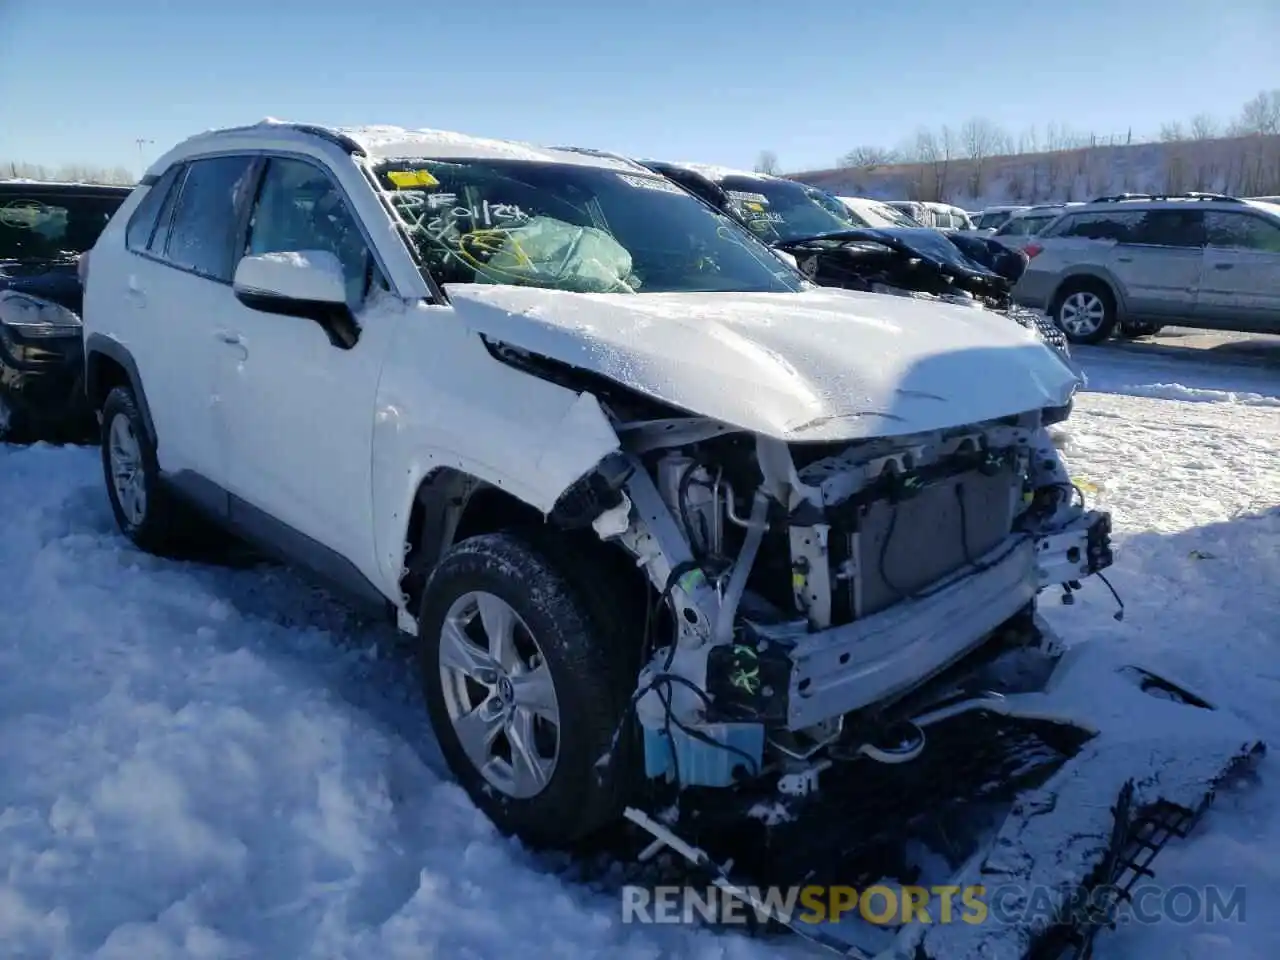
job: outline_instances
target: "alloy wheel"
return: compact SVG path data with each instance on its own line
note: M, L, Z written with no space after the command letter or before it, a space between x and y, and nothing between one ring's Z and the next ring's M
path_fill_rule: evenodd
M146 518L147 498L145 477L141 447L131 422L123 415L117 414L111 422L108 441L108 453L112 483L118 504L127 521L134 526L140 525Z
M1106 306L1097 294L1087 291L1077 291L1064 299L1059 310L1059 323L1064 331L1076 337L1086 337L1096 333L1101 327L1106 317Z
M477 591L462 594L448 609L439 643L439 666L446 710L463 752L488 783L503 794L520 800L536 796L547 786L554 771L560 748L560 712L552 675L535 637L512 606L492 593Z

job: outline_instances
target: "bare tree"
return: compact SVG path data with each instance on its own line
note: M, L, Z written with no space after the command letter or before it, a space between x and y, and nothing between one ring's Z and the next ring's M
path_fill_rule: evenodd
M872 145L864 145L855 148L840 158L839 166L853 168L867 168L896 162L898 158L896 152L892 150Z
M938 134L923 127L917 132L913 150L916 159L925 166L927 175L921 185L922 199L936 202L941 200L946 196L951 163L956 153L956 138L949 126L943 126Z
M759 155L754 168L756 172L772 175L778 174L779 170L779 166L777 154L773 151L769 150L764 150Z
M1051 123L1046 126L1045 145L1046 152L1057 152L1079 148L1090 144L1092 139L1089 135L1081 134L1072 130L1064 124Z
M1180 121L1173 121L1173 122L1162 124L1160 128L1159 137L1160 141L1165 143L1183 141L1186 137L1182 125Z
M961 128L959 135L960 146L963 153L971 162L971 174L969 188L970 197L979 197L984 183L984 166L987 159L998 154L1007 139L1002 129L987 118L975 117L966 122Z
M1034 154L1040 152L1040 146L1037 128L1034 125L1019 134L1018 141L1018 152Z
M1280 134L1280 88L1269 91L1262 91L1244 105L1238 123L1242 133L1268 135Z
M1189 130L1191 139L1198 141L1213 139L1218 136L1218 122L1212 115L1205 113L1200 113L1191 118Z

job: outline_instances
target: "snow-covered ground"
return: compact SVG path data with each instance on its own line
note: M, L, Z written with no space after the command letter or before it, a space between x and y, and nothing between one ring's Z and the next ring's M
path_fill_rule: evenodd
M364 625L286 572L166 562L139 554L112 527L95 449L0 448L0 808L0 954L8 958L475 958L513 956L748 959L814 955L809 949L690 929L623 926L617 901L566 883L495 831L442 772L401 647L388 629ZM1121 546L1112 579L1128 612L1117 624L1111 595L1092 581L1071 609L1046 600L1047 613L1067 638L1097 637L1177 668L1255 723L1273 745L1280 736L1280 379L1272 372L1157 361L1087 350L1093 391L1079 398L1066 449L1074 473L1098 489L1092 498L1115 513ZM1168 848L1157 863L1163 883L1248 887L1244 924L1129 927L1099 938L1101 958L1274 958L1280 945L1280 782L1264 762L1259 783L1224 793L1192 839Z

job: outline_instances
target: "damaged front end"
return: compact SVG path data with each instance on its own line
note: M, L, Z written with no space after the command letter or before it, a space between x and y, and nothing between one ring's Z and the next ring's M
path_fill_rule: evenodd
M1174 832L1187 827L1235 765L1263 751L1252 734L1196 696L1089 643L1065 650L1036 612L1037 596L1047 588L1069 594L1112 564L1109 514L1086 507L1046 429L1064 411L1039 411L917 435L842 443L787 443L700 418L628 419L611 409L622 448L565 493L555 511L561 525L587 526L629 552L655 589L634 703L649 788L625 815L654 839L647 855L669 847L725 890L793 930L849 956L945 957L1046 955L1061 946L1086 951L1097 923L1079 916L1048 926L1023 914L1008 922L808 925L779 914L750 891L762 885L922 885L1003 887L1062 906L1149 869L1129 848L1157 849L1164 841L1140 834L1154 823Z

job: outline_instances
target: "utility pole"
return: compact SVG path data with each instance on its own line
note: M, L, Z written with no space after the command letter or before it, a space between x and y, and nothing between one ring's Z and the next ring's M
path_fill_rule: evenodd
M139 149L140 167L139 179L146 173L146 165L143 152L146 145L153 145L155 140L142 137L134 139Z

